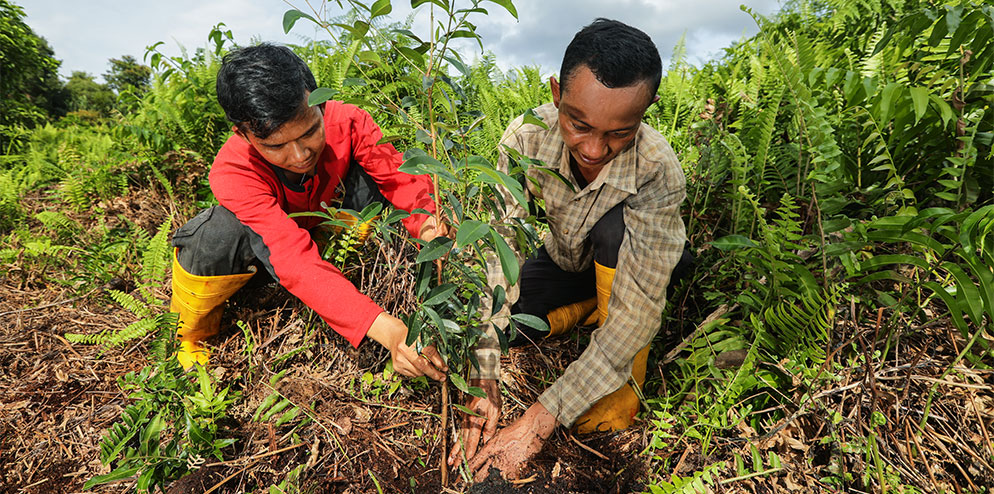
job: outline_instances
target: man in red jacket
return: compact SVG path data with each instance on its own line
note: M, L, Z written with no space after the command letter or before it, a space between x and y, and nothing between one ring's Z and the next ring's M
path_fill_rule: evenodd
M217 97L235 133L218 152L209 175L211 189L220 204L198 214L175 233L172 243L174 247L172 310L180 314L178 359L185 368L207 364L209 353L201 341L217 333L225 300L249 280L259 266L322 317L336 331L357 347L365 335L390 349L396 371L408 376L426 375L437 380L444 379L446 366L435 348L428 346L420 353L406 343L408 329L403 322L382 309L347 280L338 269L323 260L309 230L321 221L313 217L288 217L293 213L323 210L323 204L342 203L342 207L359 210L374 200L387 201L399 209L435 211L429 176L413 176L397 171L403 159L391 144L377 144L383 135L368 113L355 106L335 101L308 107L307 98L318 85L305 63L286 47L264 44L239 49L226 56L217 77ZM428 240L445 233L445 225L436 225L433 216L415 213L403 221L412 236Z

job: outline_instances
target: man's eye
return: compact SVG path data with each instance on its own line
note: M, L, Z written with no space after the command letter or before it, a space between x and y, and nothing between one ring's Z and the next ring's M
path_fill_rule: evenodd
M572 124L572 125L575 130L580 131L585 131L589 129L585 126L579 125L575 123Z

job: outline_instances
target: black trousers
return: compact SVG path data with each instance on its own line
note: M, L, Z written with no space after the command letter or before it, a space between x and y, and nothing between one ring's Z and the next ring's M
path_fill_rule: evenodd
M593 266L581 272L571 272L563 270L552 259L543 245L533 257L526 260L521 270L519 299L511 308L511 314L528 314L540 318L548 325L547 313L557 308L596 297L595 271ZM616 268L621 244L625 234L624 203L613 208L595 224L590 233L595 262L609 268ZM667 290L668 294L689 271L695 261L687 242L680 260L673 273ZM523 332L535 342L547 334L515 321L519 332ZM512 346L528 343L528 339L519 337L512 340Z
M173 233L172 245L179 248L177 259L180 265L190 274L201 276L219 276L249 272L249 266L254 264L264 269L273 280L279 282L269 258L270 253L261 236L239 221L233 213L219 204L204 210ZM361 210L373 202L389 203L360 164L352 163L343 181L345 192L341 208Z

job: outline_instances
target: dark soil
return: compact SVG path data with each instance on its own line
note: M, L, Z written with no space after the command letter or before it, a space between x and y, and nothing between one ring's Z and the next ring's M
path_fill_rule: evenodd
M865 491L861 474L867 467L859 454L841 454L837 445L857 446L875 410L888 420L879 430L881 456L912 485L969 491L994 485L990 436L994 436L994 372L971 368L943 377L942 372L963 347L963 338L939 325L909 329L900 341L900 357L881 369L833 368L837 380L816 391L795 385L786 398L800 404L806 394L818 395L817 403L801 410L787 401L781 428L761 434L736 417L727 417L739 437L712 437L706 452L698 441L682 439L657 448L646 454L654 428L642 420L624 432L576 436L561 427L515 481L506 480L493 470L485 481L471 486L459 470L450 471L450 486L440 485L441 436L453 433L439 429L440 386L415 379L390 392L397 376L383 376L388 353L373 343L354 349L283 288L258 280L232 297L222 322L222 332L207 342L213 347L211 371L219 383L243 394L223 426L223 436L238 439L220 461L212 458L168 488L170 493L225 493L264 492L283 481L298 465L307 465L299 480L306 492L353 493L393 492L416 493L460 492L609 493L643 492L647 481L675 474L687 476L725 460L721 479L744 477L735 467L736 455L750 465L758 452L768 469L771 451L783 464L767 475L741 478L730 492L834 492L838 489L821 481L825 476L851 471L854 480L845 487ZM99 442L130 401L117 383L119 377L147 366L150 336L110 350L66 341L65 333L95 334L105 329L122 329L137 319L109 298L106 289L134 290L138 283L133 274L105 280L90 280L70 256L64 265L21 263L0 265L0 466L0 492L47 493L80 492L85 481L110 469L99 461ZM545 342L541 349L522 347L502 359L503 427L519 416L583 349L583 336ZM102 221L137 225L151 234L168 215L169 199L152 187L103 204L102 218L87 211L69 213L86 229ZM411 301L402 295L414 276L402 270L384 271L389 263L359 263L350 277L390 311L402 312ZM281 426L251 420L259 405L274 392L311 412ZM845 322L852 316L840 313L837 340L862 342L875 328L857 328ZM661 364L650 362L648 397L668 395ZM928 394L939 383L925 432L916 431ZM132 492L134 478L93 488L98 493ZM41 210L49 206L42 193L27 199L28 207ZM844 420L835 425L824 420L829 411L838 411ZM164 304L169 298L168 282L154 293ZM763 362L764 369L778 369L779 362ZM269 381L281 370L286 372L273 386ZM383 252L383 256L404 256L403 252Z

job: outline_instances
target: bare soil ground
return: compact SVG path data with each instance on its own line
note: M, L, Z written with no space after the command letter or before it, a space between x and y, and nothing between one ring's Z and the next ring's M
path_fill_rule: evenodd
M966 343L943 324L908 329L897 345L899 357L878 368L863 364L827 369L838 378L821 389L807 389L796 382L790 400L805 407L784 407L785 420L774 431L761 435L743 422L738 425L739 437L712 437L703 451L699 440L679 439L643 454L652 441L653 426L644 420L624 432L579 436L560 428L518 481L507 482L494 470L487 481L473 486L455 470L447 487L440 486L441 436L452 432L439 430L439 385L409 383L390 393L392 378L364 381L366 373L381 377L388 354L376 345L365 344L354 350L282 287L271 285L248 286L232 298L222 324L223 332L212 340L212 372L221 384L243 393L223 427L224 436L238 439L221 462L209 458L194 473L172 484L169 493L220 493L265 492L299 464L309 465L300 481L311 492L361 493L376 492L598 492L641 492L653 473L688 475L724 459L728 465L715 471L727 482L711 488L719 492L834 492L822 478L850 471L857 480L872 458L861 458L860 439L873 432L883 467L926 491L980 492L993 485L994 373L960 365L955 373L941 374ZM117 384L118 377L146 366L149 337L116 349L70 343L62 335L124 328L136 318L109 299L104 289L133 289L133 280L114 280L106 286L83 293L72 290L73 266L39 272L10 264L0 274L0 390L0 492L49 493L79 492L87 479L110 470L98 460L100 440L130 401ZM562 339L541 347L515 350L503 359L502 384L506 393L502 426L519 416L582 349L575 339ZM280 427L251 419L261 402L275 390L268 384L277 364L288 370L275 388L294 404L311 408L309 424L293 421ZM166 215L163 199L145 191L121 198L114 211L151 231ZM736 453L751 465L754 450L764 459L773 450L783 462L778 468L764 462L764 475L740 475L735 465ZM873 337L873 328L858 327L840 317L837 339L858 347ZM650 369L649 397L668 392L662 365ZM133 479L96 487L93 492L127 492L133 489ZM255 348L247 353L244 332L232 323L243 320ZM168 284L156 296L168 301ZM920 423L927 405L931 419ZM95 222L83 212L80 222ZM858 480L848 485L857 492Z

